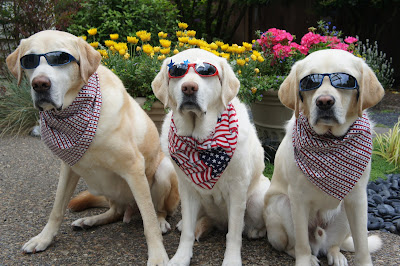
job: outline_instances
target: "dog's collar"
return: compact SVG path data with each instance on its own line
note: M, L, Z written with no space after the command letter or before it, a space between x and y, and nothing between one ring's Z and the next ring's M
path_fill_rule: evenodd
M71 104L65 109L60 111L52 110L40 112L41 126L41 136L45 143L55 155L71 166L78 162L89 147L95 135L96 131L102 103L102 98L101 94L98 74L95 73L89 77L88 84L81 89L78 95Z
M345 135L341 137L337 137L329 132L323 135L318 135L311 127L306 117L300 112L299 116L293 129L292 140L294 148L294 155L297 165L312 183L329 195L341 201L354 187L363 174L367 166L371 159L372 149L372 135L369 120L366 114L356 120Z
M179 136L174 122L173 117L171 117L171 125L169 133L169 151L172 158L180 168L193 183L204 189L212 189L228 165L236 149L238 134L238 121L235 109L231 102L227 108L218 118L217 124L213 133L205 140L199 141L191 137L183 136Z

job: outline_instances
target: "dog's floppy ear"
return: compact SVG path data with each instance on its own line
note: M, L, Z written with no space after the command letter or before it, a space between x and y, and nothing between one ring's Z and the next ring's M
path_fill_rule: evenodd
M361 117L364 110L371 107L375 106L383 98L384 94L384 90L372 69L362 60L364 59L359 59L362 65L362 79L359 85L360 86L359 90L358 109L358 116Z
M80 73L82 78L85 83L87 83L90 76L96 71L100 64L101 58L101 54L97 51L90 45L84 40L78 36L77 40L78 54L79 52Z
M170 58L166 58L163 62L163 63L159 72L154 79L151 84L153 92L158 99L163 103L165 108L167 107L168 103L168 97L169 99L168 92L168 82L169 80L167 66L169 60L171 60Z
M22 39L17 49L9 55L6 59L6 63L8 68L14 77L17 79L18 85L20 85L22 77L22 69L20 64L20 60L22 53L22 46L25 41L25 39Z
M278 96L281 102L287 107L295 111L295 116L298 117L299 113L299 108L300 102L298 86L297 75L297 71L298 63L297 63L293 65L289 74L286 78L281 85L279 90L278 92Z
M230 65L225 58L220 58L221 60L221 64L222 76L221 80L222 86L221 98L223 105L224 103L225 108L229 102L233 100L233 99L237 94L239 90L240 86L240 82L237 78L235 74Z

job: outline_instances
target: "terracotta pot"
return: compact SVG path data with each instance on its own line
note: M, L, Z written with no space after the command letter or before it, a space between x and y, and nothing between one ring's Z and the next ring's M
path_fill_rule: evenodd
M278 91L267 91L263 93L263 97L262 101L257 101L252 104L251 108L253 119L255 125L260 139L263 141L267 140L268 143L275 143L279 144L282 140L285 134L285 125L286 121L290 119L293 113L293 111L284 106L280 101L278 97Z
M151 109L152 110L144 110L149 116L155 124L157 128L159 133L161 133L161 129L164 118L166 114L164 107L164 106L160 101L156 101L152 104ZM144 97L138 97L134 99L142 106L146 100L146 98Z

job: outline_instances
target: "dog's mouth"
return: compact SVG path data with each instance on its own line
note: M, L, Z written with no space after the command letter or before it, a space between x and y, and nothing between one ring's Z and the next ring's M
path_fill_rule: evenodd
M327 110L318 110L317 116L315 120L315 124L322 123L320 124L330 125L334 124L339 123L334 111L331 109Z
M197 115L197 116L201 116L204 112L198 103L195 95L188 95L190 96L185 95L183 98L182 102L180 105L179 109L183 114L188 113L193 113Z
M54 109L58 111L61 111L62 109L62 105L58 105L47 95L36 94L34 102L34 107L38 109L40 111L48 111Z

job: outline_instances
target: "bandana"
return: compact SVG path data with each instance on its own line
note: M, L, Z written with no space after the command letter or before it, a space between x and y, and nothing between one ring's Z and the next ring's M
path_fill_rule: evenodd
M199 141L191 137L177 135L177 130L172 116L171 125L169 133L169 149L171 157L191 181L203 189L212 189L228 165L236 149L238 134L238 120L236 116L236 112L234 106L230 103L225 111L218 117L217 124L213 133L204 141Z
M92 141L96 132L102 102L98 74L94 73L89 79L87 84L81 90L70 106L65 109L60 111L52 110L40 112L41 126L41 136L45 143L55 155L71 166L78 162L88 148Z
M311 128L306 117L300 113L293 131L292 139L294 147L294 154L297 165L312 183L329 195L341 201L354 187L362 175L371 159L372 149L372 141L370 124L366 114L356 120L345 135L341 137L336 137L330 132L323 135L319 135Z

